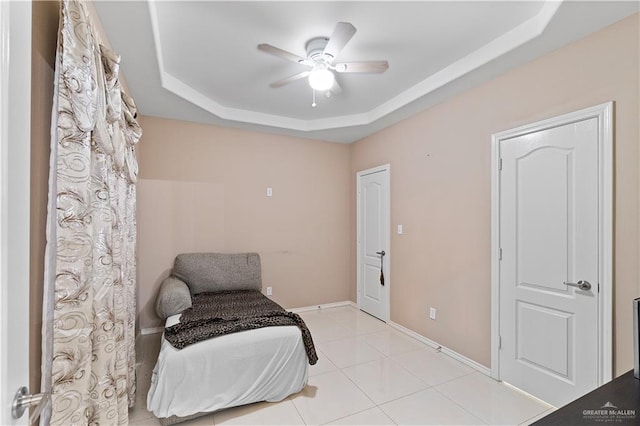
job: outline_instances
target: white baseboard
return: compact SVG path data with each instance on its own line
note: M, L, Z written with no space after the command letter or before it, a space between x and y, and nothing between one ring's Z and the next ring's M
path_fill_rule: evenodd
M306 312L310 311L317 310L332 308L346 306L350 306L357 307L353 302L349 301L339 301L341 302L336 302L324 304L301 307L289 309L288 310L295 313Z
M149 328L141 329L140 332L141 335L145 335L152 334L161 333L164 331L164 327L151 327L153 328Z
M389 321L387 324L392 327L425 344L434 348L439 349L443 353L490 377L491 375L491 370L487 367L455 351L449 348L443 346L434 341L423 336L416 332L396 323Z

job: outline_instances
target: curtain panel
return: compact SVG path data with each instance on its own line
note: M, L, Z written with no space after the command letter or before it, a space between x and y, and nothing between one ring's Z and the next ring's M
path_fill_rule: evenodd
M51 391L52 404L41 419L41 424L64 425L128 424L128 409L135 401L136 191L137 164L135 146L143 133L136 120L136 108L132 99L122 91L118 77L120 56L99 43L82 0L62 0L56 64L52 131L43 313L43 391Z

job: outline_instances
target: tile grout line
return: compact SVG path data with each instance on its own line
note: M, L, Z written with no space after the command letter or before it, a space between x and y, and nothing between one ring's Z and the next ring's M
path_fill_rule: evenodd
M473 413L471 412L459 403L450 398L445 394L441 392L434 386L433 389L435 391L446 399L450 401L456 405L457 406L461 408L470 415L475 418L479 420L480 420L481 424L487 425L491 423L479 417Z
M525 420L518 425L528 425L532 424L533 421L536 421L556 410L554 408L550 408L540 413Z
M388 355L378 349L361 337L362 335L357 335L352 337L346 337L342 339L337 339L332 342L357 338L372 349L382 355L382 358L366 361L343 367L337 367L330 357L323 353L334 366L346 376L374 405L373 407L329 421L328 423L358 414L371 409L375 407L381 410L387 418L391 419L393 423L397 425L396 421L380 406L407 397L434 387L436 385L431 385L397 362L391 356L399 356L427 349L433 349L428 345L410 336L405 336L425 346L424 348L417 349L404 352L393 355ZM425 385L427 387L396 398L391 399L380 404L376 403L363 389L346 374L343 370L365 364L377 361L381 359L389 359L395 365ZM379 330L364 334L369 335L377 333L390 332L398 332L392 327L386 324L386 330ZM473 371L466 374L471 374L475 371ZM474 414L473 418L478 418ZM457 377L450 380L455 380Z
M292 396L290 395L286 398L290 401L299 417L302 421L304 425L308 425L308 424L298 409L298 408L293 400ZM298 392L299 393L303 392L302 391ZM308 381L307 379L307 383L308 385Z
M534 400L544 405L548 406L549 410L550 409L556 410L559 407L556 407L541 399L533 395L532 395L525 391L507 382L501 380L497 382L503 385L512 390L513 390L526 397Z
M347 379L348 380L355 385L358 390L363 394L373 403L375 408L379 405L362 389L344 372L340 368L339 370ZM338 420L369 410L373 408L374 407L369 407L369 408L363 410L356 413L355 413L332 420L329 422L325 423L325 424ZM389 417L388 414L387 417ZM349 367L344 367L347 368Z
M374 407L369 407L363 410L350 414L333 419L320 424L325 425L332 422L363 412L378 406L371 398L370 398L368 394L361 389L357 384L353 382L349 376L343 372L341 368L336 369L338 370L322 373L312 377L324 375L337 372L341 373L346 379L356 386L357 389L368 399L373 403ZM307 424L303 417L303 422L305 422L305 426ZM347 368L349 367L344 367Z
M355 364L349 365L343 367L339 367L336 363L337 362L332 361L330 357L324 352L323 353L338 369L338 370L342 370L344 368L348 368L354 366L359 365L370 362L375 361L376 359L359 362ZM380 354L383 358L387 357L386 355L367 343L366 341L362 341L362 342L375 352ZM340 340L347 340L354 339L352 338L343 338L345 339L341 339L333 341L334 343ZM358 336L353 337L358 339Z
M385 358L389 359L392 363L402 369L416 379L427 386L426 388L417 390L395 398L383 402L379 404L374 401L357 383L353 381L349 375L343 372L346 377L364 394L375 404L375 407L379 408L394 424L398 424L393 417L382 408L383 405L408 397L427 390L432 389L450 400L447 396L438 391L435 387L466 376L470 374L475 374L477 371L473 371L440 383L433 385L431 385L398 363L389 356L385 356ZM379 360L373 360L345 367L338 369L341 371L345 369L372 362L375 362ZM365 410L330 421L331 422L372 409L370 408ZM484 421L474 414L465 409L473 417L482 421ZM452 400L456 405L460 406L460 404Z
M392 359L392 356L383 353L363 339L359 339L364 343L376 351L382 354L384 358L390 359L395 364L417 379L428 386L425 388L382 403L378 404L356 383L345 373L342 370L371 362L374 362L378 360L367 361L352 365L338 368L362 393L374 403L375 407L379 408L382 412L396 424L396 422L381 406L410 396L427 390L432 389L462 409L474 418L478 419L483 424L487 424L485 421L469 411L457 402L452 400L441 392L435 387L469 375L480 372L475 369L465 374L434 385L430 385L403 366ZM424 345L425 349L418 349L414 351L408 351L393 356L398 356L417 351L427 349L434 349L429 345L405 333L403 334ZM347 415L338 419L330 420L334 421L351 416ZM458 360L446 354L442 354L459 362ZM394 327L387 325L391 331ZM338 339L341 340L346 340L351 338ZM403 331L397 329L394 331ZM386 329L381 332L386 332ZM434 352L436 355L438 352Z
M393 425L397 425L397 423L383 410L378 405L374 405L376 406L372 407L359 411L355 413L340 417L332 420L321 425L328 425L329 423L344 419L348 417L354 416L373 409L376 408L380 409L386 417L390 419L392 421Z

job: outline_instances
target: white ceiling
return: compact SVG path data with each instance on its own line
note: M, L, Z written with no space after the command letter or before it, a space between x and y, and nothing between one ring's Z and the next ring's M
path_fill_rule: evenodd
M122 69L141 114L349 143L357 140L472 87L638 11L637 1L570 2L518 1L433 1L387 2L341 1L337 2L203 1L97 1L96 8L114 49L122 55ZM280 88L269 88L270 83L303 71L308 68L258 51L257 44L268 43L304 57L308 39L320 36L329 37L338 21L351 22L358 30L336 61L389 60L389 68L385 74L339 74L337 78L344 92L330 98L318 97L318 107L311 107L311 90L305 78Z

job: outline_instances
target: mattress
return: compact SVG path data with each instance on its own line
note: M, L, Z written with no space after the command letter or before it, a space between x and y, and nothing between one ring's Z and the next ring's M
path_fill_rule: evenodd
M147 398L147 409L159 418L174 416L185 417L200 413L206 413L260 401L279 401L303 389L307 382L309 365L299 327L294 326L264 327L263 328L235 333L202 341L178 350L162 337L160 353L152 374L151 385ZM167 318L165 327L179 323L180 314Z

